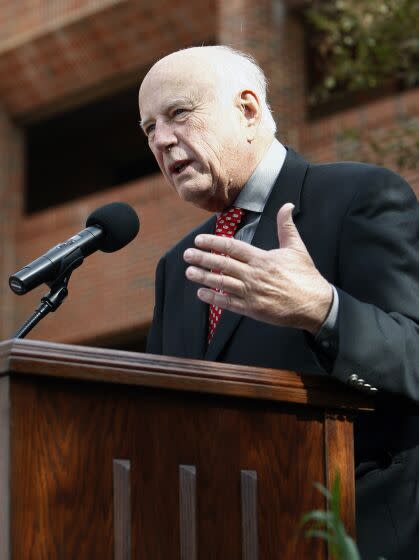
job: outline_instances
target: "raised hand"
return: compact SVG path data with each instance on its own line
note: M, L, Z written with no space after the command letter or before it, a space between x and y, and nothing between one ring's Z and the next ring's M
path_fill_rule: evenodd
M186 277L190 280L207 287L198 289L197 295L202 301L267 323L304 329L314 334L318 332L328 313L333 299L332 287L316 268L292 220L293 205L288 203L280 208L277 217L279 249L265 251L238 240L205 234L198 235L195 240L196 248L185 250L184 259L190 265L186 270Z

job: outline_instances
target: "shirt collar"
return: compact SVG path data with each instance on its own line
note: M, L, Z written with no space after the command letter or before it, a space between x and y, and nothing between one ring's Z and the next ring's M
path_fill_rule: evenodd
M234 202L234 206L249 211L262 213L268 198L275 183L277 177L282 168L287 152L284 146L276 139L274 139L268 150L238 195Z

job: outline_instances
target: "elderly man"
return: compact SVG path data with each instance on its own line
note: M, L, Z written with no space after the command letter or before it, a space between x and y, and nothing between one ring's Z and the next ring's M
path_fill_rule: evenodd
M217 214L183 239L162 258L157 268L155 312L147 349L153 353L278 368L331 376L368 392L392 396L383 410L356 422L357 512L358 541L365 560L385 556L387 560L419 559L419 421L397 409L398 395L416 402L419 398L419 210L415 196L402 178L383 168L357 163L313 165L275 139L275 126L266 99L266 83L262 72L249 57L225 47L190 48L164 57L152 67L141 85L139 96L141 124L163 175L183 200Z

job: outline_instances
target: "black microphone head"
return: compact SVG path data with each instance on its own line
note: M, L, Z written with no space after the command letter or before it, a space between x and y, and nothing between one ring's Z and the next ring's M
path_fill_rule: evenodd
M94 226L98 226L102 228L105 234L100 244L99 249L105 252L113 252L122 248L134 239L139 231L140 225L139 219L137 214L131 206L126 203L120 202L114 202L96 209L87 217L86 227Z

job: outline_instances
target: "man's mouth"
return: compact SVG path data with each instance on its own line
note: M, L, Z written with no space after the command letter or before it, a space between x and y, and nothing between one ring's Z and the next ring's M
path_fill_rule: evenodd
M171 174L178 175L191 163L191 160L187 159L189 160L180 160L176 162L175 162L169 166L169 170Z

